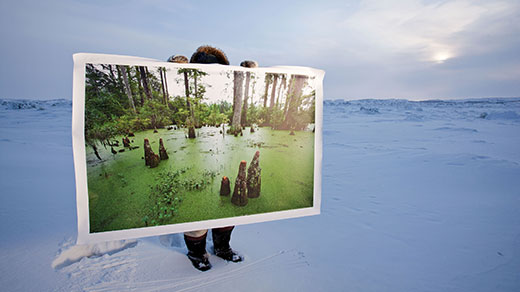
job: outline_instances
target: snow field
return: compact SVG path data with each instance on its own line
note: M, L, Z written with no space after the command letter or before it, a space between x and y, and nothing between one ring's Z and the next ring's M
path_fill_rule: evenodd
M70 101L0 101L0 232L0 271L2 287L7 291L379 291L520 291L520 134L520 99L479 99L479 100L414 102L399 100L326 101L324 109L322 214L318 216L239 226L234 231L232 246L246 257L245 262L237 264L227 263L211 254L212 270L203 274L193 269L185 256L186 249L181 234L177 234L84 246L74 246L76 231L75 194L70 131Z

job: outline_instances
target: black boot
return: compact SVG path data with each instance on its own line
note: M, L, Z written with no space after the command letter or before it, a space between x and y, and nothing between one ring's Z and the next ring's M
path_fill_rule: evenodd
M184 235L185 242L188 249L188 253L187 255L190 260L195 268L201 271L207 271L212 267L208 259L208 256L205 249L206 245L206 239L207 233L200 237L192 237Z
M232 227L216 228L212 230L213 239L215 255L224 259L228 261L239 262L243 260L243 258L232 250L229 244L232 231L234 227L233 225Z

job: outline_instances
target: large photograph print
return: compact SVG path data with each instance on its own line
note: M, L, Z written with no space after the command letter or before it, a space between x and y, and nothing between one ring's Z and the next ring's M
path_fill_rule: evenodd
M78 242L83 243L104 240L130 238L221 226L242 224L317 214L320 208L322 71L300 67L247 68L218 65L177 64L129 57L87 54L77 54L75 58L73 127L78 209Z

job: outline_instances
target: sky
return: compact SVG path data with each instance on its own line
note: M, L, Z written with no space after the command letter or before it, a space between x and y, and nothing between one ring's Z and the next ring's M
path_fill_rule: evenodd
M0 61L0 98L20 98L35 99L72 98L72 54L80 52L129 55L165 60L171 55L178 54L189 56L201 45L210 45L222 48L233 66L244 60L257 60L260 66L294 65L314 67L325 71L324 99L402 98L413 100L520 96L520 0L493 1L467 0L439 1L434 0L298 1L77 1L48 1L2 0L0 4Z

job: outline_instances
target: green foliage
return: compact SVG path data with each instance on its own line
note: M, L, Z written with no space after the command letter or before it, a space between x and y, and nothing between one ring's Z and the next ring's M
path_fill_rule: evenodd
M183 200L183 194L189 191L197 191L202 190L212 183L216 175L216 172L205 171L200 175L195 178L191 176L188 177L182 176L189 170L185 168L175 171L169 170L161 172L157 177L155 185L151 187L150 199L154 202L148 215L144 216L142 220L146 226L150 225L161 225L171 223L171 218L175 216L178 209Z
M172 117L173 115L171 111L168 106L156 100L146 100L144 105L141 109L139 114L139 118L143 121L148 121L150 123L144 124L146 128L150 129L163 127L169 124L173 123Z

